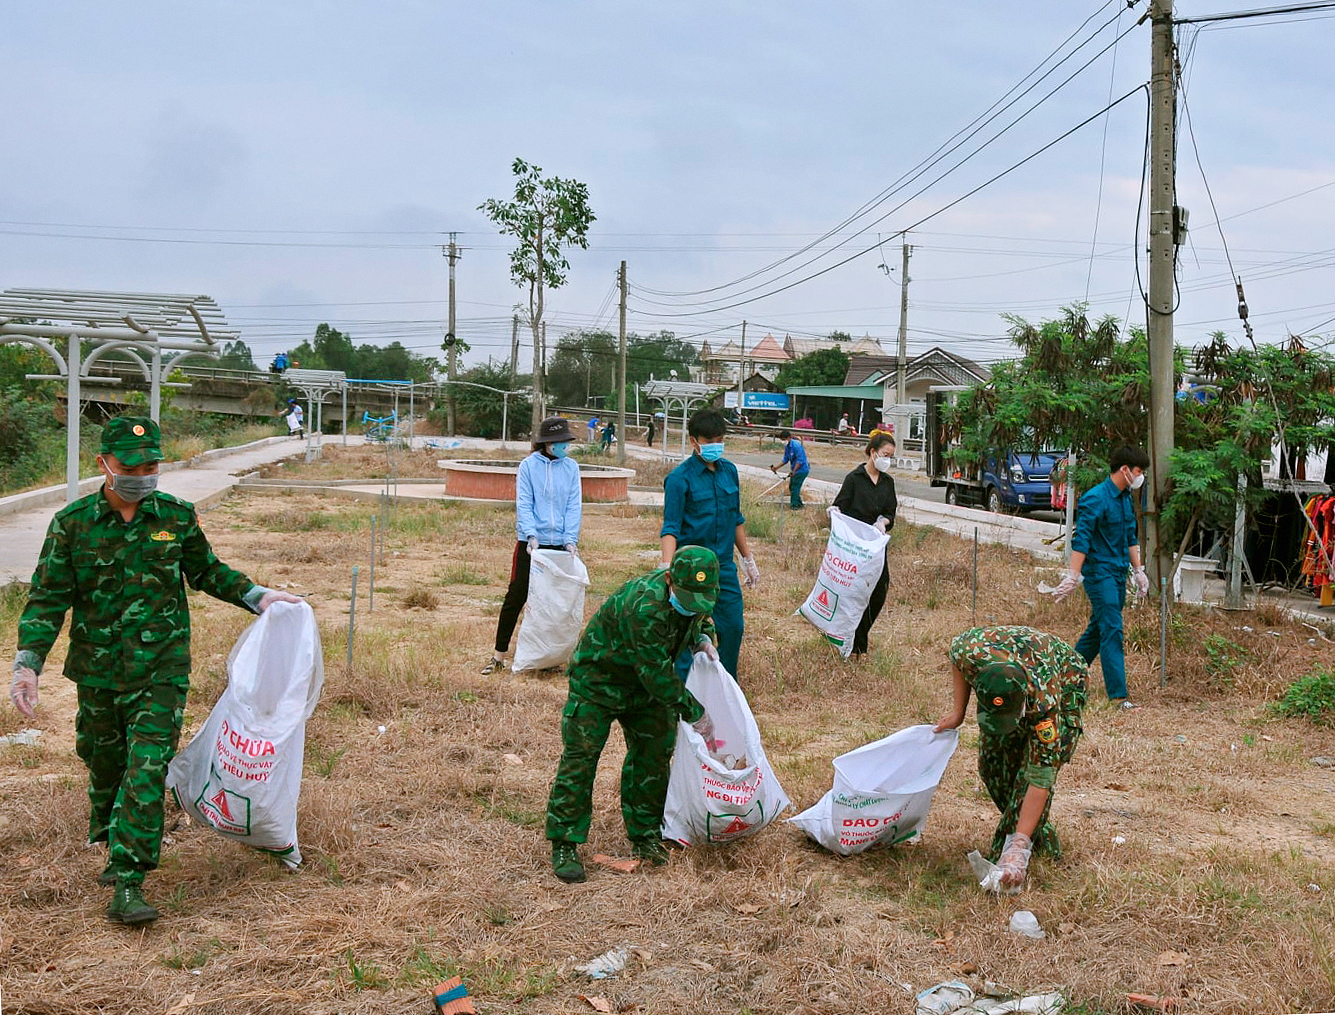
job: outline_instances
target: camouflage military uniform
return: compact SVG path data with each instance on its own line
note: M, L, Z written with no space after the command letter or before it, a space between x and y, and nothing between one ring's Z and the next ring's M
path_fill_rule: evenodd
M705 711L675 674L674 659L715 633L710 615L680 616L670 605L665 571L659 570L630 581L605 601L586 627L568 668L569 693L562 717L563 752L548 801L546 838L581 843L587 841L592 809L592 793L597 763L614 719L622 725L627 747L620 785L623 819L631 842L659 839L678 718L694 723Z
M1002 852L1007 834L1014 832L1025 792L1031 784L1049 790L1049 796L1033 839L1035 851L1060 858L1060 841L1048 818L1052 791L1059 769L1071 758L1082 733L1081 716L1086 703L1087 666L1075 649L1053 636L1021 625L969 629L953 639L947 655L972 689L980 669L993 662L1012 662L1026 673L1024 715L1015 733L1003 738L980 732L979 773L992 799L1002 814L992 841L991 856L995 859Z
M67 612L71 612L70 643L63 673L79 685L75 748L89 770L90 840L109 843L107 873L135 880L157 866L162 835L165 772L179 739L190 674L190 620L184 582L224 601L255 610L264 590L216 558L199 526L193 505L158 491L145 497L128 524L100 492L81 498L55 514L49 527L18 629L18 661L39 672L60 631Z

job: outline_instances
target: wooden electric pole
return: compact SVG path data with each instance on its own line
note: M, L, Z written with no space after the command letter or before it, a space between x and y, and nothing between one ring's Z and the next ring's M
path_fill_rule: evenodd
M1150 462L1144 562L1155 587L1161 587L1160 578L1170 575L1170 548L1164 546L1160 512L1166 495L1174 437L1174 265L1176 253L1175 144L1175 96L1172 0L1151 0L1152 44L1148 290L1146 297L1150 392Z
M617 460L619 465L624 465L626 456L625 449L628 435L626 420L627 346L626 319L627 307L627 266L624 260L620 262L619 281L619 371L618 396L618 447Z
M456 233L451 232L447 252L449 268L448 317L448 329L445 341L447 352L447 374L449 381L453 382L456 378L457 353L456 316L455 266L459 256L455 240ZM456 434L456 412L455 385L451 382L447 395L447 433L451 436Z

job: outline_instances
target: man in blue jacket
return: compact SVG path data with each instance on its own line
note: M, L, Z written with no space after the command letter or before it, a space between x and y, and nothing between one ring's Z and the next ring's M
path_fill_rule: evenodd
M509 584L499 615L493 655L481 672L487 675L505 667L512 635L528 596L531 552L540 548L576 552L582 521L582 503L579 465L567 455L574 439L567 420L553 416L542 421L533 444L534 451L522 461L518 470L516 493L516 541Z
M1126 681L1122 613L1125 604L1127 572L1130 566L1138 598L1148 595L1149 582L1140 554L1132 493L1142 487L1149 457L1141 448L1123 447L1114 451L1110 459L1110 477L1080 496L1068 572L1052 593L1058 602L1083 583L1092 610L1088 625L1074 647L1087 664L1100 657L1106 693L1113 706L1128 710L1138 707L1129 701Z
M690 418L687 427L693 453L665 478L664 521L660 533L662 567L667 567L679 546L701 545L715 552L719 563L719 592L711 615L717 634L719 658L728 672L737 678L740 649L744 630L743 603L734 548L740 556L746 586L755 588L761 575L750 552L740 502L739 470L723 456L726 421L716 409L701 409ZM684 682L691 664L690 652L683 652L677 662L677 672Z
M810 471L807 455L800 439L796 438L790 431L785 429L778 432L777 437L785 442L783 458L780 463L771 466L771 472L777 474L777 468L790 464L789 481L790 508L801 509L804 505L800 493L801 488Z

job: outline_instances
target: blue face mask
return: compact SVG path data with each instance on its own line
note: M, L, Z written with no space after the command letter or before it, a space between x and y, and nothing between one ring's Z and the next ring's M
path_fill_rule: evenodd
M568 454L571 442L558 442L549 445L549 450L552 456L558 459L565 458Z
M670 591L669 598L670 603L676 612L684 616L690 617L697 616L695 612L688 610L681 605L675 593Z
M699 453L701 458L706 462L714 462L722 458L724 451L724 443L720 441L712 443L701 443Z

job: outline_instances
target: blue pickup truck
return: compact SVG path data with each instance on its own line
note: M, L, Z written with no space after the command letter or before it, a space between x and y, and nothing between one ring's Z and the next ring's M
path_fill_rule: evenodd
M941 408L963 387L932 387L927 396L926 461L930 485L945 488L945 499L948 504L978 505L994 512L1026 512L1034 510L1051 510L1051 474L1055 465L1066 457L1065 450L1019 451L999 451L988 455L984 461L965 465L951 461L940 417Z

